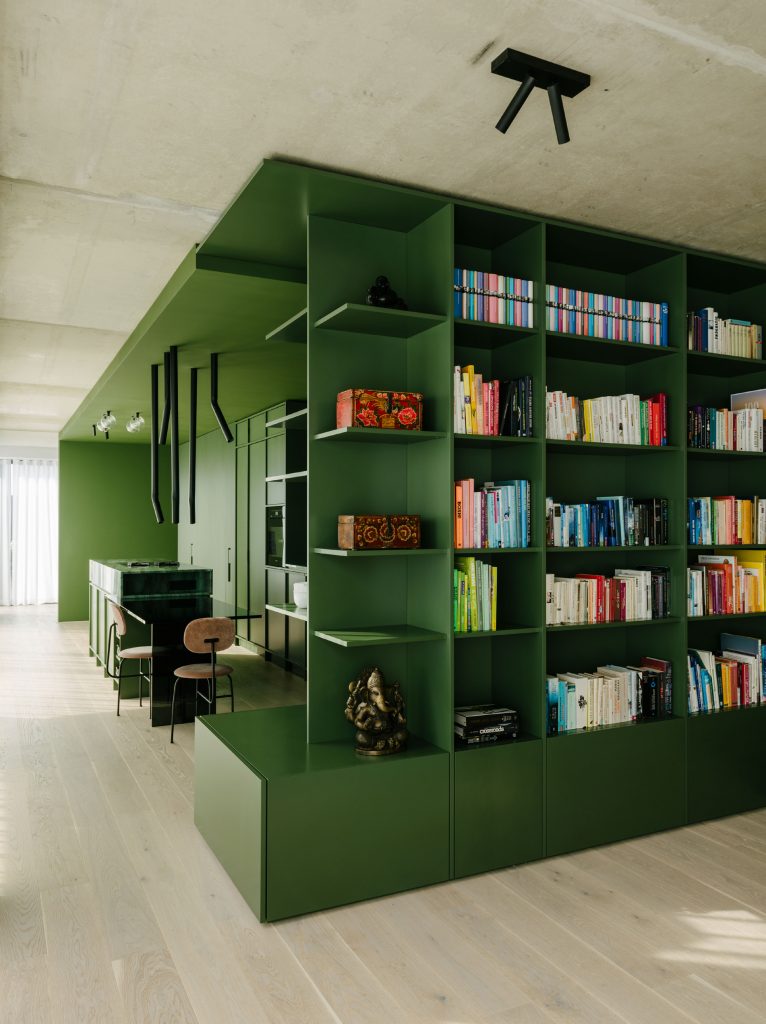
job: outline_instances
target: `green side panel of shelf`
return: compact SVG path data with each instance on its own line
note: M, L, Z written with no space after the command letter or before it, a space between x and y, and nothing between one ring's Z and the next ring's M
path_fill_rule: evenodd
M688 814L691 822L748 811L766 805L766 773L763 768L766 749L766 706L736 709L718 713L691 716L688 721Z
M454 787L455 875L460 876L507 867L540 858L543 852L542 837L542 742L537 740L458 751L455 756Z
M684 724L682 720L671 720L558 736L547 742L546 814L547 818L547 854L551 856L678 826L684 823Z
M204 723L198 720L195 725L195 772L194 787L195 797L194 820L198 829L239 890L243 897L260 921L266 919L265 886L266 782L224 745Z
M449 877L449 754L438 753L425 757L392 756L359 760L365 762L346 769L278 777L269 782L267 859L268 867L267 917L270 921L444 881Z

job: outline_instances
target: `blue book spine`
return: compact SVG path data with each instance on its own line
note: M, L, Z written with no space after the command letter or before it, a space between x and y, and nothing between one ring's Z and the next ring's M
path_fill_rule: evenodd
M667 302L662 302L660 305L660 345L667 348L669 344L669 307Z
M454 286L454 318L461 318L462 314L461 290L462 280L462 270L459 268L455 268L453 280Z

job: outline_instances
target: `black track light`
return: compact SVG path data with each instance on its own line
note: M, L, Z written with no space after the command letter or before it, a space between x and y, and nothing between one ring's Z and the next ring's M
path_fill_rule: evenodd
M491 72L521 83L508 106L495 126L502 134L507 131L534 87L547 90L558 142L562 145L570 140L563 104L562 96L574 97L590 85L590 75L510 49L507 49L492 61Z

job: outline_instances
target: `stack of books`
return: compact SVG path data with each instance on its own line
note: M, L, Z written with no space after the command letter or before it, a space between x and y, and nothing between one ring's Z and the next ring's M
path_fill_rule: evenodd
M456 558L453 573L453 625L455 632L474 632L497 631L497 567L472 557Z
M475 548L498 549L528 547L531 527L530 486L529 480L516 480L486 483L477 491L473 477L455 482L454 534L454 548Z
M734 545L766 544L766 498L755 497L738 499L734 495L692 497L688 498L688 536L690 545L711 545L715 544Z
M687 342L689 351L706 352L758 359L762 359L762 349L763 333L762 326L747 320L721 318L713 307L706 307L695 312L689 312L687 316Z
M546 327L549 332L561 332L611 340L666 347L668 343L668 304L664 302L649 302L607 295L546 284Z
M560 577L550 573L546 574L546 625L592 624L665 618L669 613L670 585L670 569L665 566L641 566L630 569L617 569L612 577L601 574L580 573L573 577Z
M550 439L601 443L664 446L668 444L667 425L667 395L663 392L642 400L636 393L581 400L562 391L546 391L546 437Z
M511 326L530 328L534 327L533 301L534 290L532 281L500 274L455 267L453 281L455 318Z
M639 498L620 496L608 496L577 504L558 503L551 497L546 497L546 542L549 547L567 548L575 547L651 546L668 544L669 518L669 499L659 497Z
M519 716L517 711L506 707L490 704L455 707L454 718L454 730L458 743L468 745L480 745L517 740L519 732Z
M724 615L757 613L766 611L766 550L739 552L730 550L708 555L699 555L697 563L687 568L687 610L690 617L705 615Z
M533 436L533 383L530 375L510 380L484 380L483 374L476 374L474 364L463 367L454 366L454 433L459 434L502 436Z
M605 665L597 668L595 672L566 672L547 675L547 735L554 735L565 732L626 723L640 720L662 718L672 714L672 667L670 661L644 656L638 666Z
M687 439L689 447L703 449L762 452L764 448L763 412L756 408L745 408L734 411L726 409L695 405L688 409Z
M688 680L688 708L690 713L719 710L723 708L749 706L766 702L766 645L758 638L721 633L721 650L717 653L708 650L690 649L687 658Z

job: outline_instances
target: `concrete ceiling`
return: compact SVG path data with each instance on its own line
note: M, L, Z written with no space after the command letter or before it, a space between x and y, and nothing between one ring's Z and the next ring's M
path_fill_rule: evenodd
M475 0L462 4L367 0L231 0L220 6L205 0L6 0L3 6L0 156L0 440L30 430L45 445L73 412L193 244L201 240L258 163L271 155L294 159L743 256L766 258L766 15L762 0L723 5L717 0ZM488 73L492 57L509 46L591 73L592 88L566 104L573 142L557 147L545 96L536 90L505 138L492 127L510 97L513 84Z

